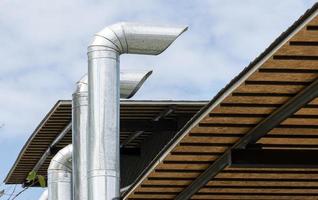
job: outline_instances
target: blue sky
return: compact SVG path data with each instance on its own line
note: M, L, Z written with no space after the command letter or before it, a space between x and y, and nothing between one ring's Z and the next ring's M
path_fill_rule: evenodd
M120 21L129 21L168 25L189 25L189 30L183 35L166 51L158 56L125 55L121 56L121 69L153 69L154 73L134 99L188 99L195 100L210 99L230 80L237 74L267 47L278 35L286 29L316 1L310 0L217 0L177 1L126 0L90 1L59 0L51 1L30 0L26 1L8 0L0 0L0 58L1 62L0 73L0 126L0 179L3 180L12 165L25 142L35 128L56 101L60 99L70 99L76 81L87 71L86 48L93 34L108 25ZM28 189L19 199L30 200L37 199L42 189ZM9 186L0 185L0 189L13 189Z

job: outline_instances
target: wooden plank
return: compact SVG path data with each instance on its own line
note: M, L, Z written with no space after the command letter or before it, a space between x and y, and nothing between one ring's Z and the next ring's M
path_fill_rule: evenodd
M191 136L187 136L182 139L182 142L193 143L210 143L214 144L223 143L223 144L225 143L232 144L237 141L240 137L199 137Z
M258 105L265 104L282 104L286 102L290 97L273 97L259 96L253 97L255 96L249 97L251 96L246 97L242 96L230 96L226 98L225 98L223 102L221 103L227 103L236 104L240 103L241 104L254 104Z
M288 195L289 194L279 196L275 195L271 196L263 196L259 194L252 195L234 194L233 195L227 194L220 194L202 195L196 194L192 196L191 199L201 199L208 200L206 199L213 200L221 200L219 199L226 200L242 200L240 199L249 200L316 200L317 198L317 196L295 196L294 194Z
M318 105L318 98L316 98L309 103L307 104L310 105Z
M314 17L312 20L307 23L307 27L309 25L318 25L318 17Z
M204 161L213 161L219 157L216 155L173 155L169 154L165 159L167 161L191 161L195 160Z
M170 172L153 172L147 177L151 178L154 177L159 178L157 177L162 178L167 178L171 179L178 178L193 178L197 177L200 173L200 171L198 172L181 172L181 171L176 173Z
M318 125L318 118L289 118L287 119L280 124L282 125Z
M288 174L288 173L273 172L261 173L252 173L248 172L244 173L235 173L221 172L214 178L225 179L232 179L230 180L237 179L267 179L265 180L272 179L276 179L274 180L283 179L291 179L296 180L300 179L313 180L318 181L318 174L312 174L304 172L303 174L299 173L294 173L292 172Z
M301 55L316 56L318 51L318 46L300 46L300 45L295 46L287 44L284 44L276 53L276 54L283 55ZM310 31L306 31L301 34L304 34L308 35L313 33ZM290 41L306 41L304 40L299 40L296 38L295 40L294 38ZM318 38L318 33L317 30L315 33L317 34L314 36ZM317 39L316 41L318 41Z
M157 193L160 192L164 193L169 192L181 192L184 187L140 187L135 190L137 192L153 192Z
M202 170L206 169L209 165L210 164L167 164L161 163L155 168L158 169L162 169L179 170Z
M268 187L272 186L279 187L318 187L318 182L316 181L270 181L252 181L254 180L248 181L250 180L242 181L236 181L230 180L232 181L228 181L212 180L214 181L210 181L206 186L211 186L211 187L215 186L216 187L220 187L224 186L229 187L233 186L234 187L244 186L249 187Z
M318 189L307 189L303 188L303 189L278 189L259 188L261 189L255 188L243 188L245 189L239 188L210 188L204 187L196 194L205 193L224 193L222 194L231 193L251 193L249 194L258 193L262 193L266 194L271 193L282 193L291 194L296 193L301 194L301 193L305 194L309 194L313 193L314 194L318 194ZM184 187L180 186L178 187L160 187L154 186L156 187L142 187L135 190L137 192L160 193L164 193L168 192L172 193L175 192L177 193L181 191Z
M259 188L261 189L253 188L248 189L236 188L201 188L197 194L204 193L228 193L249 193L251 194L256 193L261 194L259 193L267 194L271 193L273 194L277 193L292 194L296 193L299 194L305 194L303 195L310 194L318 194L318 189L275 189Z
M246 133L246 132L251 129L248 127L205 127L195 126L191 131L191 133L202 133L213 134L211 133L220 134L239 134Z
M223 153L227 148L228 147L224 147L220 146L221 147L213 146L180 146L180 145L175 148L174 149L172 152L180 152L197 153Z
M291 69L296 70L294 69L303 70L318 70L318 67L317 62L312 61L308 60L275 60L271 58L272 59L269 59L262 65L261 70L262 68L267 69Z
M271 130L268 134L284 134L297 135L301 134L306 135L313 135L318 134L318 129L314 128L275 128Z
M298 33L294 35L290 41L311 41L309 42L314 41L312 42L318 41L318 31L308 31L305 29L301 29Z
M278 144L284 145L282 144L295 145L317 145L317 149L318 147L318 138L261 138L258 142L258 143L269 144L275 144L280 145Z
M185 186L191 183L193 181L191 180L180 180L182 179L178 180L179 179L173 180L159 180L161 179L155 180L149 180L147 179L142 182L142 185L157 185L168 186L166 187L171 186L175 186L173 185L180 186Z
M317 148L314 148L310 145L300 145L302 146L298 145L294 145L284 144L279 145L269 144L264 144L262 147L262 149L274 149L272 148L279 150L279 149L286 150L317 150Z
M130 195L128 199L132 199L130 200L137 199L174 199L175 195L167 194L140 194L132 193L134 194Z
M294 94L298 92L306 86L300 85L263 85L259 84L261 85L243 85L239 87L235 90L235 94L240 93L248 93L271 94Z
M232 117L228 116L230 117L207 117L203 119L200 123L201 124L206 123L231 124L256 124L260 122L263 118L261 117Z
M235 107L231 106L227 107L221 106L219 106L217 107L211 111L211 114L251 114L249 113L258 114L269 114L275 110L277 108L275 107ZM318 110L317 108L317 112L318 114Z
M318 108L301 108L300 110L295 113L295 115L317 115L318 117Z
M293 73L293 71L289 72L281 73L269 72L271 73L260 72L256 72L251 75L247 80L250 81L273 81L280 82L278 81L291 82L312 82L316 77L317 79L317 73Z
M265 173L269 171L284 172L289 172L293 173L298 172L308 172L317 174L318 173L318 169L316 168L270 168L252 167L246 167L242 168L232 167L227 167L222 171L226 172L231 171L246 171L246 173L253 172L257 171L257 172L261 173Z

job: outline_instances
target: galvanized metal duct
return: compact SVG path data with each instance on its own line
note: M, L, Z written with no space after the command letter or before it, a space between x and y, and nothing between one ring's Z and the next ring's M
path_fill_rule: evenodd
M152 73L152 71L142 71L132 72L120 71L120 98L127 99L133 97L143 84L148 78Z
M73 199L76 200L88 200L87 186L88 188L87 179L87 167L88 163L87 158L88 151L87 146L88 134L87 136L88 94L88 90L87 75L84 75L82 79L77 83L77 87L75 93L73 94L72 109L72 128L73 158ZM133 96L148 77L151 75L152 71L143 71L139 72L120 72L120 98L129 98Z
M72 107L72 143L74 148L72 161L73 163L73 169L72 173L73 177L73 200L87 200L87 149L87 120L88 98L87 77L86 75L77 83L77 87L75 93L73 94Z
M187 29L187 27L170 27L152 26L130 23L119 23L107 27L96 34L88 48L88 84L89 88L88 111L89 134L88 147L88 186L89 200L112 200L120 198L120 174L119 157L120 153L119 142L119 76L120 72L119 65L119 56L124 53L137 54L157 55L164 51L175 39Z
M72 160L71 162L72 154L72 144L69 144L58 152L52 159L48 168L48 194L49 200L71 200L72 198Z
M128 99L134 96L139 89L152 73L152 70L148 71L143 71L133 72L121 71L120 74L120 98L124 99ZM88 90L87 86L88 82L88 77L86 73L77 83L77 88L75 92L76 92L80 89L78 87L82 87L86 88L81 90L87 92Z
M43 192L38 200L48 200L48 189L45 189L44 192Z

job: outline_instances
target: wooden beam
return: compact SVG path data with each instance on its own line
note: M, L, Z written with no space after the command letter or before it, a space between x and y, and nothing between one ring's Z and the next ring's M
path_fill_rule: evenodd
M153 121L159 121L161 119L166 117L173 112L174 112L176 106L172 105L170 106L168 107L170 108L168 108L160 113L160 114L153 119Z
M287 102L277 109L275 111L249 131L236 143L230 148L212 164L201 174L188 186L181 192L176 196L175 200L184 200L189 199L201 188L209 182L213 178L222 170L227 166L230 165L230 159L231 153L233 149L240 149L244 148L249 144L254 143L278 125L287 118L318 96L318 79L317 79L301 91L296 95L288 100Z
M144 131L136 131L136 132L130 135L120 144L120 148L122 148L129 144L130 143L138 137L144 133Z

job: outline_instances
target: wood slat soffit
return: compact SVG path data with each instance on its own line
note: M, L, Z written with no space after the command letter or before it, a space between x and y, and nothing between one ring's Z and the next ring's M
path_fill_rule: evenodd
M180 122L190 118L208 102L204 101L130 101L122 101L120 111L121 115L120 140L122 143L123 152L130 152L130 149L138 149L142 142L155 133L160 133L163 131L169 131L176 132L179 125L186 122ZM59 142L52 146L52 143L62 131L71 121L71 101L60 101L56 103L30 137L22 149L15 163L6 178L4 183L11 184L19 184L24 183L28 173L33 169L37 168L39 174L46 176L48 166L52 157L56 152L72 142L71 129L63 136ZM49 147L48 157L41 163L38 162L48 149ZM174 110L170 111L173 106ZM168 109L169 113L165 113Z

